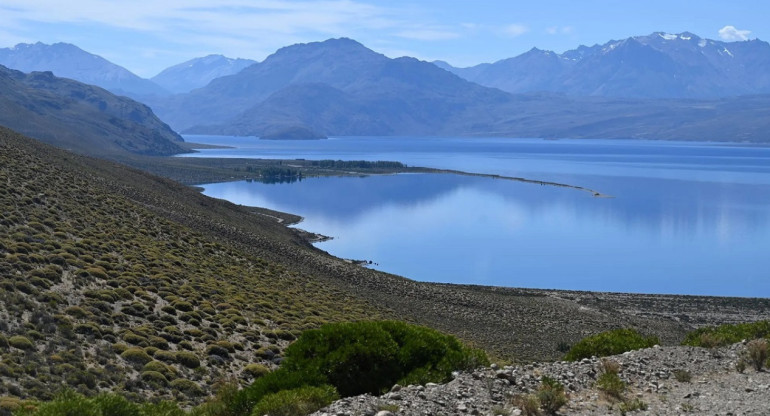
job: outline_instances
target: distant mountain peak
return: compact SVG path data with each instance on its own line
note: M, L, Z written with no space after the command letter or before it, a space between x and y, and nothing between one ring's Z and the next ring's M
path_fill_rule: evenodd
M169 91L176 93L185 93L204 86L216 78L232 75L239 72L245 68L256 63L256 61L239 58L229 58L219 54L211 54L206 56L189 60L165 69L151 79Z
M362 44L352 39L345 37L339 38L332 38L322 41L295 44L280 48L272 56L277 56L299 52L302 53L312 50L332 50L347 51L376 53Z
M168 94L162 88L150 81L139 77L126 69L99 56L85 51L77 46L69 43L60 42L49 45L41 42L30 44L21 43L11 48L0 48L0 64L23 72L42 71L52 71L56 76L77 80L81 82L98 86L118 94L125 94L139 96Z

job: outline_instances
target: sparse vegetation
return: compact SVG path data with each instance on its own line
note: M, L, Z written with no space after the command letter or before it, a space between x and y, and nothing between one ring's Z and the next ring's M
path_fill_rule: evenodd
M0 351L4 352L0 372L9 376L31 398L50 399L61 384L89 397L104 389L123 390L133 398L175 399L175 392L193 392L180 397L188 406L211 394L216 381L227 377L247 384L252 378L241 378L241 370L248 364L268 366L301 330L344 319L377 318L380 311L346 294L346 307L339 308L340 290L257 254L257 249L222 238L235 227L218 225L199 227L212 219L190 207L207 198L183 189L185 197L167 189L175 184L106 162L87 160L18 137L0 127L0 295ZM267 234L280 245L289 239L271 220L260 220L243 210L244 228ZM208 347L225 359L226 363L210 360ZM263 347L276 347L269 357L255 354ZM222 310L212 306L221 304L230 305ZM310 326L304 316L313 315Z
M688 383L691 381L692 377L691 373L689 371L681 369L677 369L673 371L674 378L679 382L684 383Z
M756 340L749 341L746 346L747 359L756 371L762 371L768 358L768 342L764 339L754 339Z
M520 394L513 396L512 401L513 405L517 407L521 410L523 415L528 416L536 416L540 414L540 402L536 394Z
M567 403L567 398L564 392L564 386L557 381L549 377L544 376L536 394L542 409L547 415L555 415L559 409Z
M625 416L629 412L638 411L642 411L647 410L648 406L646 402L645 402L639 398L634 398L629 400L624 401L619 405L619 409L621 413L621 415Z
M622 400L626 387L626 383L619 377L620 366L616 361L609 359L602 359L598 377L596 385L598 389L608 396L611 400Z

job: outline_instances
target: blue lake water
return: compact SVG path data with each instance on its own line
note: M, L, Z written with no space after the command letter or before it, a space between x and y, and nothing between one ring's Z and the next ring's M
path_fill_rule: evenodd
M191 156L302 159L395 160L411 165L513 176L565 183L593 189L614 198L596 198L578 190L479 177L441 174L407 174L365 177L308 178L292 184L264 184L256 182L236 182L204 185L204 194L242 204L293 212L306 218L299 227L335 238L317 246L339 257L372 260L375 268L422 281L602 291L770 297L770 148L719 144L634 141L436 138L343 138L315 141L263 141L252 138L186 136L187 141L236 146L232 149L210 149Z

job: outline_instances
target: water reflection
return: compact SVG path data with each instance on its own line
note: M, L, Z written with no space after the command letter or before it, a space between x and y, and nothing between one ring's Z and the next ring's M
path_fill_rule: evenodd
M770 244L770 184L705 182L644 177L584 175L565 175L559 181L590 186L616 198L595 198L576 190L476 177L435 174L406 174L368 177L306 178L294 184L269 184L241 182L205 185L205 194L242 204L260 206L299 214L306 218L301 227L336 238L318 246L340 257L373 260L378 268L419 280L529 287L617 291L755 296L770 296L769 261L763 252Z

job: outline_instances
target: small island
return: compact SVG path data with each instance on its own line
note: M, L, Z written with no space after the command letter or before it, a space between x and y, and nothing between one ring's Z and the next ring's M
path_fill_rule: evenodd
M327 139L328 137L322 133L305 126L294 125L294 126L279 127L267 129L265 133L259 137L264 140L318 140Z

